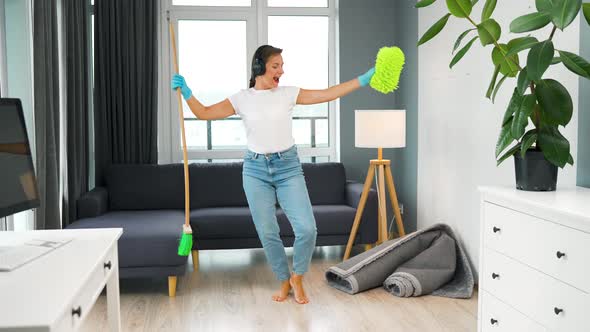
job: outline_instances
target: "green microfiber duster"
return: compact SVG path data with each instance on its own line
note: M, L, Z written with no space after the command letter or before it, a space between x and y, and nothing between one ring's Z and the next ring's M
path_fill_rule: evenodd
M374 89L384 94L390 93L398 88L399 78L405 62L405 56L401 49L397 47L382 47L377 54L375 68L375 73L370 81L370 86Z

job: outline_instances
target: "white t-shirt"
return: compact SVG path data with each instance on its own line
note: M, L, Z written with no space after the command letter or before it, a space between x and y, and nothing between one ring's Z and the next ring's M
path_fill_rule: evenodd
M258 90L251 88L242 90L228 98L237 114L241 116L246 130L248 150L258 153L272 153L284 151L294 145L294 139L292 133L292 110L295 105L300 89L297 87L287 86L264 90Z

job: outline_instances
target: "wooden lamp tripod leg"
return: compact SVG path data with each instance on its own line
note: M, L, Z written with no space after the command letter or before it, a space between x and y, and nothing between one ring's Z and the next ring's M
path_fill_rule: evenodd
M343 260L345 260L349 258L353 243L356 236L362 215L365 204L372 184L373 178L375 171L375 165L371 164L368 170L365 182L357 210L349 238Z
M378 221L379 225L378 229L379 233L377 243L380 244L388 240L387 219L386 201L384 173L385 165L378 165L378 201L379 218Z
M395 218L400 237L401 236L405 236L405 232L403 223L398 202L395 188L392 173L390 167L386 167L386 172L387 184L392 204L394 210Z

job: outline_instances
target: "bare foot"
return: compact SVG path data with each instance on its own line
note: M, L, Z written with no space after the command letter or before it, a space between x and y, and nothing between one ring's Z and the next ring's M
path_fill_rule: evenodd
M290 277L289 282L294 291L295 299L297 303L301 304L305 304L309 303L309 300L306 295L302 285L303 275L292 274L291 279Z
M272 296L272 299L277 302L281 302L285 300L287 298L290 291L291 287L289 280L287 280L282 282L280 290Z

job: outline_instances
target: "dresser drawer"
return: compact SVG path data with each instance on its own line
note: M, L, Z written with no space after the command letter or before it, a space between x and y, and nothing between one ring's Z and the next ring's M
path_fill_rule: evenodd
M484 203L484 246L495 250L524 263L571 285L590 293L590 263L590 234L579 231L525 214L489 203Z
M481 323L480 321L481 332L537 332L548 331L540 325L496 298L487 292L482 290L479 295L482 302L482 311L480 314Z
M112 269L118 268L118 264L112 258L117 256L115 253L116 247L111 247L103 258L99 262L94 269L89 278L72 303L69 312L65 314L70 316L70 321L72 326L77 329L82 321L84 320L106 284L106 282L111 273Z
M501 300L552 331L566 331L571 332L588 330L588 308L590 308L590 295L579 290L490 249L483 249L483 270L480 276L480 284L482 289L492 294Z

